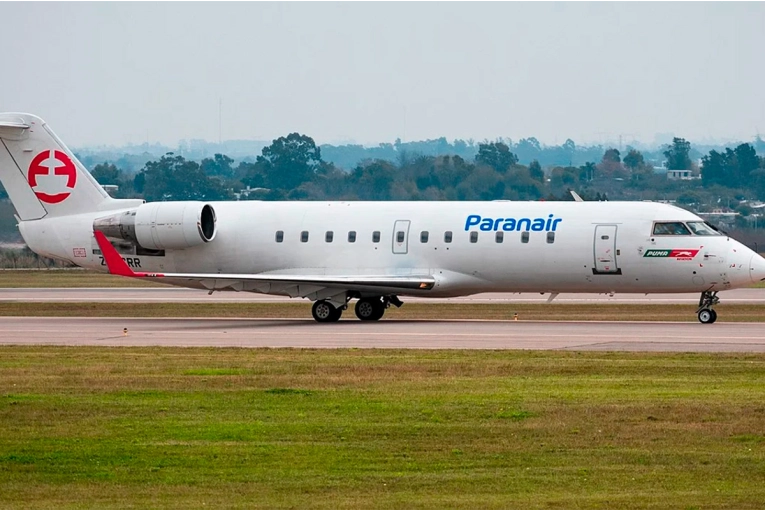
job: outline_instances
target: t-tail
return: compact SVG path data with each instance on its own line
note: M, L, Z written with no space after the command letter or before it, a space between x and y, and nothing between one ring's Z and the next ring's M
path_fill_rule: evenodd
M0 179L14 206L22 235L31 249L40 254L68 260L77 263L78 256L87 251L91 243L93 218L108 212L139 206L143 200L118 200L110 197L68 148L40 118L33 115L21 113L0 113Z

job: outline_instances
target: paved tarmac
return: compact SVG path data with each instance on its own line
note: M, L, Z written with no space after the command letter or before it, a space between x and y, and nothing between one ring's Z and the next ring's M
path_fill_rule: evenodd
M765 325L750 323L719 323L705 326L699 323L597 322L489 321L467 320L443 321L408 321L386 320L372 324L349 319L333 324L317 324L313 320L235 319L43 318L0 317L0 344L29 345L164 346L188 347L193 346L227 347L360 348L443 349L512 349L691 352L765 352Z
M173 287L161 288L58 288L0 289L0 301L51 302L261 302L287 302L292 298L243 292L216 292L209 296L206 291ZM662 304L666 303L697 304L700 296L696 293L689 294L616 294L612 296L605 294L561 294L555 299L555 303L648 303ZM471 296L433 300L435 299L404 297L404 302L491 303L543 303L548 300L549 294L544 295L529 293L520 294L506 293L484 293ZM765 288L747 288L720 292L719 296L723 303L756 304L765 304Z

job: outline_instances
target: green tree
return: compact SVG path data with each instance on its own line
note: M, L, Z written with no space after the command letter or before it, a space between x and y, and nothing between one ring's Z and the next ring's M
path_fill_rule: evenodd
M470 174L457 188L457 193L460 200L495 200L505 198L504 194L506 186L502 175L493 168L487 165L478 165Z
M594 179L597 172L597 168L594 162L588 162L583 165L579 167L580 173L580 181L591 181Z
M550 187L557 192L563 192L574 187L579 184L580 174L580 169L575 167L554 167L550 173Z
M621 178L625 176L624 169L621 162L621 155L619 150L614 148L610 148L606 150L598 167L601 175L608 177Z
M96 165L91 172L91 174L100 185L119 185L121 178L121 172L114 164L106 163L102 163Z
M544 183L545 179L544 171L542 169L541 165L538 160L533 160L530 164L528 168L529 174L532 179L541 183Z
M518 163L518 157L510 151L508 145L498 141L479 145L478 153L475 158L476 163L486 165L492 168L499 173L506 173L509 167Z
M692 169L692 162L689 155L691 148L691 143L682 138L674 137L673 142L663 153L667 160L667 168L670 170L687 170Z
M733 171L736 176L734 182L736 187L746 187L749 183L751 172L759 168L760 161L754 148L751 144L746 143L738 145L733 151L733 155L730 159L735 161L735 168Z
M227 178L234 176L234 170L232 166L234 160L225 155L219 154L215 154L213 158L206 158L201 161L200 166L203 173L208 176L217 176Z
M727 176L726 175L726 160L725 155L713 150L707 155L702 157L702 166L701 170L702 184L706 187L714 185L726 185Z
M639 151L631 148L625 157L624 156L623 163L631 172L635 172L640 169L645 165L643 154Z
M521 139L514 148L519 158L525 161L530 161L534 159L538 159L541 155L542 151L541 143L534 137Z
M535 178L531 173L531 169L524 166L516 165L507 175L505 182L505 188L509 188L513 193L514 196L501 196L497 198L510 198L524 200L537 200L543 196L544 186L543 182Z
M752 184L753 172L760 168L760 161L753 146L749 144L741 144L734 149L726 148L725 154L713 150L706 156L702 157L702 180L704 187L717 184L733 188L748 187Z
M357 197L363 200L390 200L392 197L392 188L396 178L397 170L393 164L387 161L381 160L377 160L364 165L358 166L351 175L351 179L355 186Z
M220 200L230 198L230 194L217 179L211 179L202 172L199 164L168 152L157 161L148 161L140 174L133 180L136 191L142 192L145 199L149 201L176 200Z
M320 148L316 146L314 140L310 137L296 133L292 133L285 137L280 137L262 150L262 155L257 157L257 162L261 167L260 171L265 177L265 183L267 187L286 190L294 189L304 183L312 180L317 170L322 164Z

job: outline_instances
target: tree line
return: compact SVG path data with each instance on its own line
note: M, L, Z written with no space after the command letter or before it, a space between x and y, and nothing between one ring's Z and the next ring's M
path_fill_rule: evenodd
M734 206L747 199L765 200L765 161L750 143L720 152L713 150L701 158L700 167L694 159L691 144L683 138L676 138L662 150L667 170L686 169L703 178L689 181L673 181L657 171L640 150L629 148L623 152L615 148L604 149L596 160L577 165L544 166L536 159L525 165L511 146L502 141L479 143L472 159L453 154L429 155L401 152L395 162L384 159L367 159L348 172L323 159L322 150L310 136L294 133L275 140L254 160L236 162L222 153L196 162L170 152L148 163L136 174L124 172L112 163L100 163L91 172L101 184L119 184L118 197L140 197L150 200L221 200L234 198L268 200L569 200L571 189L588 199L669 199L698 210L723 199Z

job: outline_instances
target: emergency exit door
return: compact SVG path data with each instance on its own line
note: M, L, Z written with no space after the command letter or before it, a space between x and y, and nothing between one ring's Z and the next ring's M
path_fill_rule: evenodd
M408 237L410 225L410 220L396 220L394 226L392 244L392 250L394 254L408 254Z
M593 274L621 274L621 270L618 265L618 252L616 247L617 225L597 225L595 229L594 244L594 261Z

